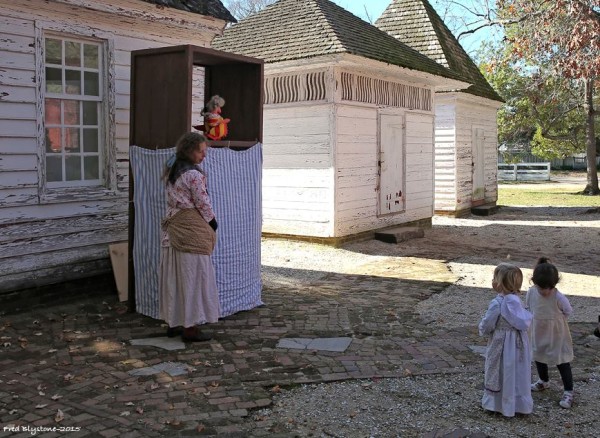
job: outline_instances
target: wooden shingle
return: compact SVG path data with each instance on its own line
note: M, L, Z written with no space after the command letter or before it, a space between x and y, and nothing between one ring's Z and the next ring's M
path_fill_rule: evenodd
M328 0L279 0L257 13L245 19L225 30L223 35L216 37L211 46L217 49L262 59L268 63L308 58L334 54L347 53L414 70L463 81L463 77L404 44L385 32L359 18L348 11Z
M393 0L374 25L409 46L456 73L466 78L472 85L464 91L474 95L502 102L503 100L491 86L431 5L427 0Z

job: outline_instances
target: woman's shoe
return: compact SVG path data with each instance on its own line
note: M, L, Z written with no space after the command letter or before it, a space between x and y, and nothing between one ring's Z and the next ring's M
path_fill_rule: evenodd
M182 335L182 340L185 342L203 342L211 340L212 338L209 334L202 333L198 328L194 327L190 329L184 329Z
M598 318L598 325L594 331L595 332L593 332L595 336L600 338L600 315Z
M181 334L183 330L182 327L178 326L179 327L168 327L167 330L167 335L170 339L171 338L175 337Z

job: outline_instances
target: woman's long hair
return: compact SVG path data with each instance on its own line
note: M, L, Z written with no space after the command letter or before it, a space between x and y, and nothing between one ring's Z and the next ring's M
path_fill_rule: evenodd
M175 160L172 166L167 168L165 172L165 176L169 184L174 184L181 175L187 171L193 169L197 169L196 165L190 159L192 153L200 148L201 144L206 142L206 138L201 133L195 132L190 132L183 135L178 141L176 145L176 151Z

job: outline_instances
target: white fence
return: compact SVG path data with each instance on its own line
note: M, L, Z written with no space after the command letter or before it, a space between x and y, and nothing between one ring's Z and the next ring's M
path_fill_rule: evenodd
M551 163L547 162L548 163L522 163L510 164L498 163L498 180L503 181L537 181L550 180L550 175Z

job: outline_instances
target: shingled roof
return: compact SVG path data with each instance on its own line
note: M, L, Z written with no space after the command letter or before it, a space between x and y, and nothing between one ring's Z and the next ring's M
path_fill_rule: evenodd
M268 63L300 59L332 54L347 53L407 68L457 80L466 81L463 77L449 70L377 28L328 0L279 0L257 13L245 19L225 30L222 36L217 36L212 43L213 48L262 59Z
M188 12L197 13L197 14L209 16L229 22L235 22L237 21L221 2L220 0L142 0L159 6L168 7Z
M444 66L468 79L473 85L463 91L474 95L502 102L503 100L490 85L472 60L459 43L427 0L393 0L376 22L377 27Z

